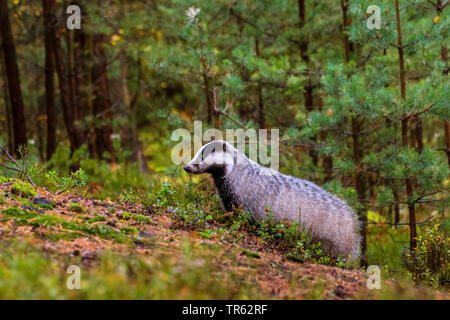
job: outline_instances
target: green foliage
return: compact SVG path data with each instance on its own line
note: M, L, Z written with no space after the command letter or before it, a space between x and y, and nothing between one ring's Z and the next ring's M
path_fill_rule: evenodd
M133 218L137 223L142 224L151 224L152 222L151 218L142 214L135 214Z
M22 181L17 180L12 184L11 188L11 192L16 195L21 197L25 197L28 198L36 196L37 194L33 186L29 183Z
M7 183L12 181L12 179L8 177L2 176L0 176L0 183Z
M53 170L45 174L49 182L55 187L56 187L59 192L74 191L79 191L86 186L87 180L87 176L83 169L80 169L72 173L66 177L61 177Z
M407 252L405 254L405 263L410 275L415 282L431 285L435 287L442 286L448 288L450 283L450 260L449 256L450 240L447 233L440 231L440 221L434 217L428 224L423 233L417 238L417 248L413 253Z
M56 256L44 254L23 241L6 243L0 249L0 299L7 299L237 299L256 298L260 295L251 283L247 284L242 281L238 274L232 274L222 275L215 264L209 262L209 257L205 255L204 249L200 252L188 244L184 244L181 256L175 260L163 252L144 258L133 254L122 256L108 251L104 254L89 268L84 268L80 257ZM66 269L68 265L78 265L81 269L81 290L68 290L66 285L67 277Z
M114 84L120 83L124 92L109 91L114 102L112 128L117 138L113 138L116 155L105 160L92 159L92 129L105 125L105 120L90 114L74 123L85 133L85 145L73 152L58 126L58 138L64 137L49 162L45 163L45 141L42 129L40 98L45 95L44 86L37 86L34 80L40 78L44 56L41 16L41 3L29 1L16 4L10 16L17 48L23 98L26 107L29 147L18 150L20 172L0 167L0 174L7 173L23 178L29 173L39 185L48 186L60 192L70 191L100 198L120 199L123 204L140 203L153 214L168 213L179 227L196 230L203 238L257 235L266 243L286 248L292 258L342 266L345 259L329 260L307 234L298 233L298 225L270 220L255 222L248 213L238 209L231 213L222 213L212 190L181 179L180 168L170 162L171 132L178 127L192 130L192 119L210 121L213 88L218 88L218 107L222 109L230 102L226 116L219 114L219 129L236 128L238 122L249 128L278 128L285 148L280 148L280 168L282 172L314 181L345 200L362 216L372 210L385 222L392 223L392 208L399 205L402 222L408 222L404 212L411 203L417 208L417 222L436 213L444 217L450 204L448 195L449 177L443 121L450 121L448 67L441 54L449 33L449 16L434 9L435 1L399 1L406 71L406 99L400 96L399 65L394 0L349 1L349 6L331 5L325 1L305 2L305 21L300 21L297 3L290 1L173 0L151 6L125 1L83 2L83 10L88 18L82 26L87 35L102 33L109 42L103 45L108 58L107 77ZM408 243L408 230L369 225L368 242L368 262L385 266L389 274L405 273L400 253ZM414 277L425 283L442 283L434 258L429 258L418 248L417 268L407 265ZM23 197L20 202L38 209L28 199L35 195L35 189L26 183L0 176L0 183L12 183L13 198ZM0 141L11 140L9 106L3 104L0 119ZM367 29L367 6L375 4L381 7L381 29ZM37 217L33 211L11 208L4 214L24 224ZM140 224L152 223L146 215L124 213L124 218ZM80 90L88 105L93 96L92 85L84 85ZM401 127L405 117L408 121L408 147L403 145ZM86 230L98 235L103 227L95 227L101 221L94 217ZM414 137L422 130L424 147L420 153ZM357 175L362 175L363 192L357 193ZM45 215L33 223L57 223ZM405 181L412 181L413 192L406 195ZM331 172L326 172L325 161L328 157L332 162ZM199 8L196 16L186 14L189 8ZM343 13L348 15L349 26L343 25ZM347 35L353 49L345 50ZM134 163L136 156L142 154L147 158ZM264 113L265 124L260 123L259 111ZM74 210L81 213L85 209L74 206ZM306 146L309 151L301 151L298 146ZM143 173L146 165L152 174ZM69 173L75 166L83 169Z
M123 212L122 215L123 215L123 219L125 220L129 220L132 216L133 214L129 212Z

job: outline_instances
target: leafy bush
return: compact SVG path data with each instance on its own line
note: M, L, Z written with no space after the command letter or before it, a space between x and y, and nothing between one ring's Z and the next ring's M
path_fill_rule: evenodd
M450 269L449 250L450 240L447 235L440 231L440 223L437 218L433 218L428 224L423 234L418 237L417 242L417 248L414 253L405 252L405 263L408 270L414 281L418 283L425 283L435 287L439 286L450 287Z

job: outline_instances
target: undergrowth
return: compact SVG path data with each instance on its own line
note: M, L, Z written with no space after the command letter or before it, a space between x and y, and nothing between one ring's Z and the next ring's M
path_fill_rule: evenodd
M212 255L211 251L207 253L204 248L200 251L188 243L183 244L181 255L175 257L160 251L150 256L142 257L132 252L126 256L122 256L110 251L103 253L93 265L85 265L82 257L61 256L49 252L45 255L26 241L10 241L0 246L0 299L186 299L239 299L258 298L259 294L253 283L244 283L240 274L222 274L219 265L212 262L208 255ZM67 271L69 266L77 266L80 271L80 289L71 289L67 285L70 275Z

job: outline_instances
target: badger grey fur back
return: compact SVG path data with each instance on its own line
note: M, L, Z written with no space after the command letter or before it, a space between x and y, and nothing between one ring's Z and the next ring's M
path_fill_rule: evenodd
M249 211L256 220L262 220L267 216L266 208L269 207L275 220L288 220L294 222L300 222L302 226L311 232L315 240L320 241L325 249L333 256L341 254L354 260L358 258L360 253L360 237L359 232L360 224L357 217L353 211L345 202L311 182L286 175L264 167L249 159L229 144L224 142L224 150L226 145L227 151L233 154L234 163L226 173L216 169L211 171L217 191L226 210L231 211L233 207L242 207L245 211Z

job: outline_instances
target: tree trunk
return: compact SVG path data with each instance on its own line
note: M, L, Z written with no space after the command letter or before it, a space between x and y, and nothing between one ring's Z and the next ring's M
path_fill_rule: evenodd
M12 117L14 137L14 152L18 155L18 149L20 145L27 146L26 130L26 126L23 101L21 92L21 88L19 72L14 41L12 33L7 4L7 0L0 0L0 30L2 41L4 59L10 98L12 113Z
M107 152L110 156L109 160L114 161L114 150L111 138L112 131L111 122L112 119L109 95L109 89L107 75L107 62L103 44L105 40L105 36L101 34L95 34L93 37L93 44L94 60L92 68L92 80L94 88L94 93L95 97L93 103L93 110L96 121L95 127L96 145L96 149L97 155L101 158L105 158L103 153Z
M137 60L138 76L138 82L136 92L133 98L131 100L127 81L128 77L128 57L125 50L122 50L120 55L121 75L121 83L123 102L125 106L127 115L130 120L124 131L128 131L122 134L123 137L122 142L124 147L131 145L132 150L131 161L139 164L139 172L144 173L150 173L147 165L147 161L143 153L142 143L139 140L137 127L136 106L138 99L141 94L142 68L140 59Z
M359 139L359 137L363 120L353 116L351 120L353 151L353 159L356 169L354 177L354 182L360 206L358 209L358 214L361 224L361 267L368 267L367 252L367 220L366 197L367 190L366 189L366 178L361 167L362 151L361 145ZM348 5L349 5L347 0L341 0L341 5L343 17L343 31L344 37L345 59L347 64L350 62L351 56L354 50L353 44L349 39L345 29L347 28L350 22L347 15Z
M362 225L361 228L361 267L368 267L367 254L366 256L367 248L367 217L365 204L366 202L366 196L365 177L361 167L362 152L360 143L359 138L361 123L356 117L352 117L352 128L353 150L353 157L356 169L354 180L355 180L356 188L358 199L360 203L360 208L358 208L358 213Z
M72 69L71 67L72 80L71 78L73 101L73 105L75 110L74 119L76 124L80 124L84 121L85 117L89 112L86 89L89 84L89 80L87 76L88 72L86 66L86 56L85 52L86 46L86 35L83 28L81 29L76 29L69 32L74 35L70 39L73 44L73 54L70 55ZM84 144L87 139L88 133L87 129L79 129L80 138ZM80 7L82 16L86 15L84 8L81 4L81 1L73 1L74 4Z
M56 72L58 76L58 80L60 92L60 96L64 120L70 143L72 153L81 147L82 143L80 132L75 126L74 109L73 102L71 99L71 89L66 67L64 63L63 55L61 45L60 23L57 19L56 14L56 0L46 0L49 14L52 36L52 41L51 46L52 46Z
M344 39L345 57L347 62L349 62L351 57L351 54L354 50L353 44L349 39L348 35L344 32L346 32L346 27L350 25L350 21L347 14L348 10L349 3L348 0L341 0L341 5L343 17L343 27Z
M444 120L444 142L446 150L447 157L449 169L450 167L450 124L448 121ZM441 59L445 64L445 68L443 72L445 74L447 74L449 69L448 66L448 57L447 48L445 44L443 44L441 48ZM438 0L437 3L437 12L438 16L442 14L443 7L442 6L442 0Z
M448 121L444 121L444 136L445 140L447 157L448 161L448 165L450 168L450 124Z
M206 68L204 65L203 68L204 72L202 76L203 80L203 86L205 97L205 99L208 111L208 122L213 122L214 128L218 129L219 127L219 116L218 112L215 111L213 100L211 96L211 92L210 85L208 77L205 72L206 72Z
M262 89L262 85L259 83L257 88L258 100L257 123L258 121L260 128L265 128L265 121L264 106ZM258 38L255 38L255 48L256 56L260 58L259 42Z
M404 58L401 27L399 7L399 1L397 0L395 2L396 19L397 29L397 45L399 58L400 80L401 92L401 96L402 100L406 100L406 80L404 64ZM410 249L412 253L417 245L417 241L415 209L415 204L412 200L413 192L413 185L411 180L408 176L405 183L406 185L406 190L408 201L409 220L410 234ZM408 117L405 116L402 120L402 145L404 148L408 147Z
M304 88L304 97L305 107L308 113L312 112L314 109L313 86L310 78L309 78ZM299 42L300 57L307 65L311 61L308 53L308 42L306 41L304 36L302 36ZM306 21L306 9L304 0L298 0L298 7L299 25L300 29L304 28ZM317 152L313 146L309 152L311 158L314 166L317 166L319 161ZM312 141L316 142L318 140L313 136Z
M299 16L300 28L301 30L304 26L306 21L306 15L305 0L298 0L298 12ZM307 63L309 63L310 59L307 51L308 49L308 42L306 42L303 36L300 41L299 50L300 48L300 53L302 60L306 62Z
M3 97L4 101L6 118L6 122L8 134L8 139L7 146L8 150L14 150L14 137L13 124L11 107L9 93L8 89L8 85L6 73L6 68L5 63L3 57L3 52L4 51L0 50L0 59L1 71L3 86L2 84L3 90Z
M44 19L45 31L44 39L45 45L45 95L47 123L47 135L46 158L49 161L56 149L56 110L54 100L54 69L53 58L52 37L51 14L50 14L47 0L43 0Z
M399 198L398 193L395 189L393 192L394 200L394 210L395 214L394 219L394 224L395 228L397 228L400 221L400 213Z

